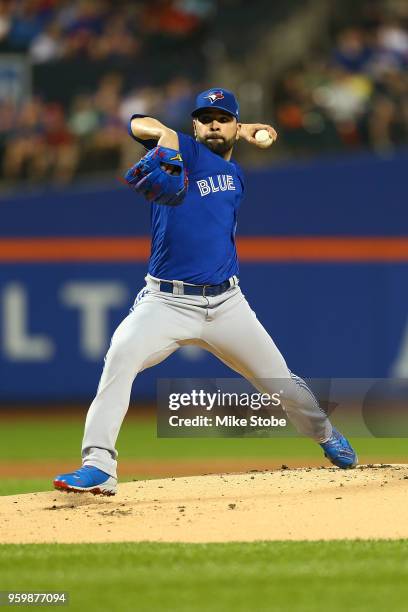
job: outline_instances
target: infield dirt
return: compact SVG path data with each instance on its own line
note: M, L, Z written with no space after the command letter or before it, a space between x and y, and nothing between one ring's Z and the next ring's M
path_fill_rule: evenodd
M53 491L49 492L0 497L0 543L9 543L154 541L173 542L225 542L230 541L401 538L408 538L408 464L381 465L360 466L352 471L343 471L333 467L286 469L270 471L254 471L242 474L223 474L140 481L121 484L115 497L95 497L88 493L78 494Z

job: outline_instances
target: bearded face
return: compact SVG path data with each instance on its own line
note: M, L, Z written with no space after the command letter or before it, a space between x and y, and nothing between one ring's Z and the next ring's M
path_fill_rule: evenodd
M205 109L194 120L194 128L196 140L206 146L213 152L222 157L226 157L231 151L238 137L239 129L239 125L234 117L230 114L224 111L216 109Z
M232 149L236 141L235 136L228 139L224 137L219 137L207 136L209 137L201 138L197 137L197 141L202 143L206 145L211 151L221 156L223 156Z

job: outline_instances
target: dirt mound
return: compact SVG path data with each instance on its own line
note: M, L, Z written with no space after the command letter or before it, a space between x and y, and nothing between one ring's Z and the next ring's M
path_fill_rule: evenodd
M243 474L224 474L132 482L120 485L118 495L111 498L95 497L90 494L71 494L50 492L0 497L1 543L150 541L213 542L266 540L289 540L399 538L408 538L408 464L360 466L353 471L343 471L336 468L316 468L284 469L273 471L255 471Z

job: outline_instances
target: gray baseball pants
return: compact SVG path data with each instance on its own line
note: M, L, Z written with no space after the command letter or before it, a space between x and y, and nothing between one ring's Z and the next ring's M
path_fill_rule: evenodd
M230 279L230 289L217 297L208 297L184 295L182 282L178 282L172 294L159 291L159 280L147 274L146 287L140 291L129 314L120 324L113 335L96 395L88 411L82 447L83 464L92 465L115 477L117 468L116 440L129 405L132 385L138 373L161 362L183 345L196 345L212 353L233 370L252 382L259 392L272 394L278 392L283 378L289 382L282 405L288 417L300 433L322 443L331 436L333 426L302 379L291 373L277 347L250 307L239 287L235 276Z

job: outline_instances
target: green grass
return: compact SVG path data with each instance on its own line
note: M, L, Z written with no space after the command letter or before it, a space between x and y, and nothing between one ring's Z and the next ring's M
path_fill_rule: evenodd
M302 438L277 438L273 439L259 438L234 439L230 438L158 439L156 435L156 425L154 421L128 419L124 424L118 440L118 447L120 458L182 459L216 457L248 457L269 458L277 457L283 461L287 458L307 457L311 459L321 457L321 449L310 440ZM0 448L0 460L70 460L79 458L84 423L79 419L46 421L34 419L21 420L5 420L1 423L2 441ZM382 460L389 456L395 459L400 457L403 462L407 456L407 440L403 438L354 438L360 456L381 457Z
M235 439L231 438L157 439L155 421L139 420L132 418L125 421L118 441L119 459L188 460L212 458L240 458L277 459L283 463L291 459L304 459L317 460L322 459L322 452L318 445L307 439L301 438L278 438L272 439L258 438ZM55 463L61 460L71 460L79 463L81 442L83 431L83 421L77 417L69 419L43 420L32 417L23 419L5 419L1 422L2 442L0 446L0 461L49 461L51 472L50 479L8 479L0 481L0 495L7 495L30 492L50 490ZM395 438L352 438L361 461L368 457L372 460L377 457L378 461L397 460L407 462L407 440ZM145 474L135 474L134 478L146 478Z
M49 491L52 487L50 479L4 479L0 481L0 496L9 495L20 494L32 492Z
M146 612L251 612L255 610L281 612L345 612L360 612L405 611L408 594L408 541L270 542L195 545L146 543L132 544L60 545L0 545L0 590L43 591L68 591L70 598L68 609L72 612L112 610Z
M52 474L50 478L34 479L4 479L0 481L0 496L22 494L35 492L48 491L52 490L52 478L57 474ZM130 478L125 478L127 477L119 479L121 483L132 480Z

